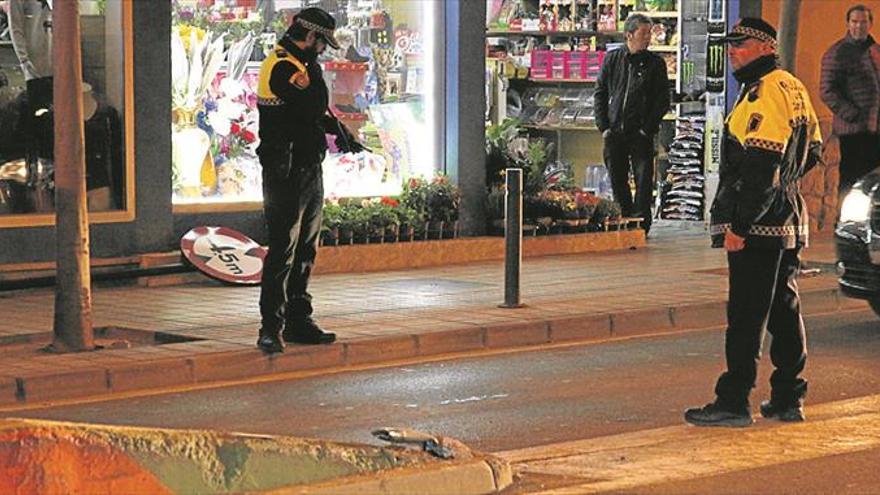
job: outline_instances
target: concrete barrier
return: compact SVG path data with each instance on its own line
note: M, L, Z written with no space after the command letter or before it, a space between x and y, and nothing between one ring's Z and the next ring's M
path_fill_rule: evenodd
M501 491L512 483L512 471L507 463L490 456L474 452L452 438L441 441L457 453L453 460L441 460L417 449L340 443L291 437L229 433L204 430L178 430L98 425L12 418L0 420L0 493L33 494L107 493L146 494L195 493L354 493L363 494L446 493L477 494Z

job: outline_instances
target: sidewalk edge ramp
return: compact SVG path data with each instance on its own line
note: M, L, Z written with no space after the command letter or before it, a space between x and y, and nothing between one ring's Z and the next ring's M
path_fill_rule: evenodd
M508 463L496 457L472 451L460 442L449 438L440 440L455 451L457 457L449 462L413 448L386 447L283 436L232 433L208 430L182 430L102 425L12 418L0 419L0 493L36 494L41 493L136 493L163 494L183 493L364 494L452 493L469 494L495 493L512 484L512 469Z

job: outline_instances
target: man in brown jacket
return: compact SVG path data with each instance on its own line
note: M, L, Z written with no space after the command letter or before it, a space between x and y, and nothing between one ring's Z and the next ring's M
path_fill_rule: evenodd
M834 112L833 131L839 138L841 154L839 191L842 195L863 175L880 165L880 135L878 131L878 118L880 114L880 67L877 55L880 48L869 34L873 21L872 11L864 5L854 5L848 9L846 17L847 25L847 35L830 47L823 57L820 88L821 100Z

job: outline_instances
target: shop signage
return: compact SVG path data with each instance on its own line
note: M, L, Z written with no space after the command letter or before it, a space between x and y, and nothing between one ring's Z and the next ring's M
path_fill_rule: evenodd
M243 285L252 285L259 284L267 250L245 235L230 228L211 226L200 226L189 231L181 238L181 250L185 258L204 274L224 282Z
M724 123L724 94L718 94L716 95L709 95L706 102L706 141L705 168L707 172L717 173L720 167L723 143Z

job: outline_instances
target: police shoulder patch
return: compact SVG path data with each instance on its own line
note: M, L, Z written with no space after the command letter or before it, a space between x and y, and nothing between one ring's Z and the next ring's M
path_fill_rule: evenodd
M748 120L746 132L751 133L757 132L763 120L763 115L756 112L751 114Z
M303 90L308 88L310 84L310 79L308 74L306 71L296 70L289 80L290 83L297 88Z
M289 79L290 84L297 88L302 90L307 89L310 85L310 79L307 68L301 61L291 55L287 57L287 60L291 62L295 67L295 71Z

